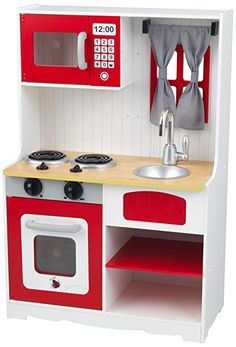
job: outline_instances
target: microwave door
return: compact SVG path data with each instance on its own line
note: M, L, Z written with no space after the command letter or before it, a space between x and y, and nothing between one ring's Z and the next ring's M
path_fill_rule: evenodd
M90 70L88 65L89 57L88 40L90 27L89 24L89 16L51 15L41 15L26 14L21 17L21 34L22 80L24 82L83 85L90 85Z

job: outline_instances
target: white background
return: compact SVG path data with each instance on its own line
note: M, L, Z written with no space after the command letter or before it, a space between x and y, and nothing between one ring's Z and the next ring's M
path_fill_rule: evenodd
M188 347L196 344L185 342L179 337L151 335L140 331L129 331L102 329L66 322L53 322L30 318L26 321L6 319L5 294L4 241L3 242L4 227L3 206L0 206L0 346L50 346L86 346L99 345L112 347L132 345L136 347L143 346L184 346ZM19 148L18 99L17 82L17 7L34 3L34 1L7 0L1 2L0 17L0 149L0 170L16 159ZM226 344L230 346L235 346L236 277L236 242L235 207L236 185L235 167L236 153L235 149L236 127L236 114L234 105L236 89L234 85L235 79L236 60L235 45L233 51L231 107L229 170L227 237L226 262L225 305L222 311L218 316L215 323L211 329L205 344L207 347ZM169 0L164 2L155 0L136 1L132 0L118 0L114 1L102 0L92 1L84 0L78 1L68 0L40 0L40 4L74 5L148 7L183 8L216 9L236 9L235 0L213 1L200 0L192 2L188 0ZM0 191L0 205L3 197Z

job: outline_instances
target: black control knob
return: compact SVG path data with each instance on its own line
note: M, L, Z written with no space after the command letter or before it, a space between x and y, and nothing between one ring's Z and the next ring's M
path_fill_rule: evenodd
M43 162L35 168L38 170L45 170L49 169L48 165L44 162Z
M80 198L83 194L83 188L81 184L77 182L74 182L70 181L66 183L64 188L64 192L67 198L71 199L72 200L76 200Z
M80 166L81 165L76 164L78 165L75 165L72 169L71 167L70 172L76 173L81 172L82 172L82 170Z
M40 194L41 194L42 190L43 190L43 186L40 180L39 179L29 178L27 179L26 179L24 184L24 188L27 194L31 196L36 196Z

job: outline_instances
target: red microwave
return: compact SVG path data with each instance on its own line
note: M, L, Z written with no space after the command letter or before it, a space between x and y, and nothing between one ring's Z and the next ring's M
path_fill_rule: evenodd
M132 27L129 19L113 16L51 15L25 14L21 14L20 20L21 26L21 50L22 72L22 82L61 84L70 84L103 87L122 87L130 83L132 60L131 51L129 43L132 38ZM122 40L124 44L121 50ZM123 41L121 36L126 37Z

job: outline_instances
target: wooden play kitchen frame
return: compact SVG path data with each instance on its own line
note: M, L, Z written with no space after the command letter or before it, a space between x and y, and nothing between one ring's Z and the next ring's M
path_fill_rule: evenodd
M224 273L229 116L231 65L232 11L183 10L42 6L34 5L20 9L19 21L20 61L19 83L21 128L21 151L18 162L5 169L6 182L10 179L27 177L53 181L73 181L102 185L102 223L101 260L101 297L96 309L66 303L66 299L59 305L28 298L21 299L9 281L9 268L7 268L7 317L20 318L31 316L55 320L68 320L90 325L126 329L139 329L154 333L180 335L187 340L204 341L213 322L223 306L224 296ZM159 140L156 127L149 123L150 101L150 73L151 51L148 35L143 35L143 21L149 17L153 23L187 25L210 25L217 22L218 35L212 36L210 48L210 75L207 96L208 115L204 130L187 132L190 138L190 160L183 165L191 171L190 176L174 180L152 180L134 176L133 170L140 166L160 163L165 140ZM59 15L63 20L63 31L67 25L76 26L76 18L82 17L89 28L91 18L106 20L110 23L116 22L119 36L114 44L116 51L114 73L110 80L105 73L99 80L94 64L89 78L83 70L80 78L68 67L47 67L43 70L32 65L32 48L30 44L30 34L21 26L42 25L46 31L51 31L49 18L56 18L57 26ZM72 160L80 151L105 152L111 154L118 164L107 171L85 170L78 175L70 172L71 163L45 171L39 171L25 162L24 157L39 148L64 150ZM6 248L7 265L12 258L7 236L11 215L7 209ZM184 130L175 129L175 145L180 146ZM92 64L93 55L90 51L88 64ZM32 16L41 20L32 21ZM73 22L67 21L71 17Z

